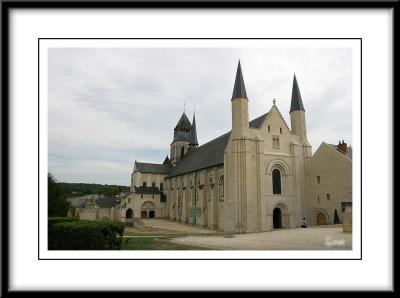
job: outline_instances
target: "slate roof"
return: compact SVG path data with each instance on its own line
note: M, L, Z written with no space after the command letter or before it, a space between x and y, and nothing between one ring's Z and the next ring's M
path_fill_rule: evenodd
M260 128L266 118L268 114L269 113L266 113L256 118L249 122L249 127L254 128Z
M224 163L224 152L230 136L230 132L225 134L187 153L176 166L172 168L166 178L168 178L195 171Z
M86 198L77 197L75 198L68 199L68 200L71 204L73 206L77 208L85 208L86 200Z
M158 187L153 186L149 187L143 187L145 186L136 187L135 185L134 189L134 193L141 194L160 194L160 191Z
M168 155L167 155L163 163L163 165L166 165L171 166L171 163L169 158Z
M166 178L170 178L176 176L191 172L210 167L222 164L224 163L224 152L230 136L230 131L221 136L187 153L176 166L172 168ZM263 122L269 113L265 113L249 122L249 126L252 128L260 128Z
M242 73L240 61L239 61L237 69L237 71L234 86L232 97L232 100L236 98L246 98L247 100L247 96Z
M347 149L347 153L345 155L352 160L352 147L349 147L348 145ZM335 149L342 153L344 153L340 150L339 150L337 145L331 144L327 144L333 147Z
M191 136L192 136L190 131L186 132L187 131L183 131L175 130L174 133L174 138L173 142L180 141L191 142Z
M105 197L101 197L97 199L96 205L100 208L108 208L115 207L116 203L116 199L114 198Z
M191 128L191 124L188 118L185 113L184 111L183 113L177 124L175 128L175 130L179 128L189 128L189 129Z
M197 133L196 126L195 115L194 113L193 118L191 132L190 145L193 145L197 146L198 144Z
M290 112L298 110L302 110L305 111L302 100L299 88L296 77L294 74L292 93L291 104Z
M135 166L137 171L144 173L164 174L166 174L169 172L170 166L167 164L161 164L147 163L143 163L135 161Z

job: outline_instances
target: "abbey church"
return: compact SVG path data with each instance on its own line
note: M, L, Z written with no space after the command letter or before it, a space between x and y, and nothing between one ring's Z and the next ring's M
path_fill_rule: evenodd
M274 100L270 110L254 119L249 120L249 105L252 101L247 96L242 70L239 62L230 103L232 114L230 131L204 144L198 144L195 114L191 122L184 112L173 129L173 136L169 152L163 163L158 164L135 161L131 178L131 192L124 200L120 214L122 221L131 222L136 218L146 218L159 217L188 224L237 233L269 231L274 229L299 227L304 219L308 226L342 223L343 206L352 202L352 148L342 140L337 144L322 143L314 154L307 138L306 112L296 75L293 80L290 112L290 127L285 121Z

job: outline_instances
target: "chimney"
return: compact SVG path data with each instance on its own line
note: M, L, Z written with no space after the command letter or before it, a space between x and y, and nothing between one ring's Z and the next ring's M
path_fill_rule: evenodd
M344 154L347 154L347 145L344 141L343 139L341 143L340 140L338 146L337 144L337 149Z

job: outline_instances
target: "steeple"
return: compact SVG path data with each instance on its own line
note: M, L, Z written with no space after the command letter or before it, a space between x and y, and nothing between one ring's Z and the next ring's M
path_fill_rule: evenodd
M237 70L235 82L233 91L232 100L236 98L246 98L247 100L247 96L244 82L241 67L240 61L239 59Z
M302 100L299 88L296 77L295 73L294 75L292 92L291 105L290 112L296 111L299 110L305 111Z
M191 132L190 143L190 144L188 145L197 147L198 145L197 134L195 118L195 114L194 112L193 117Z
M172 165L175 166L184 156L187 152L192 138L192 125L189 120L184 111L183 113L174 129L174 135L172 143L170 145L170 160Z
M167 155L163 163L165 165L172 166L171 162L168 156L169 155Z
M178 122L174 130L186 131L190 130L191 124L188 118L185 113L184 111Z
M290 110L291 128L292 134L300 136L300 140L305 142L307 139L306 121L305 116L305 111L297 81L296 77L294 74L292 93L291 106Z

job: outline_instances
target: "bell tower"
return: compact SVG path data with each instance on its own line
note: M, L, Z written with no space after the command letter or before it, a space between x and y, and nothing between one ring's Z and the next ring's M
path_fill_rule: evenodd
M184 156L187 153L189 146L192 142L192 125L189 120L184 111L176 126L174 129L174 137L173 141L170 146L170 160L172 165L175 166Z
M232 135L235 139L235 137L242 137L248 135L249 126L248 105L248 100L245 87L240 61L239 60L235 81L234 88L231 101L232 109Z

